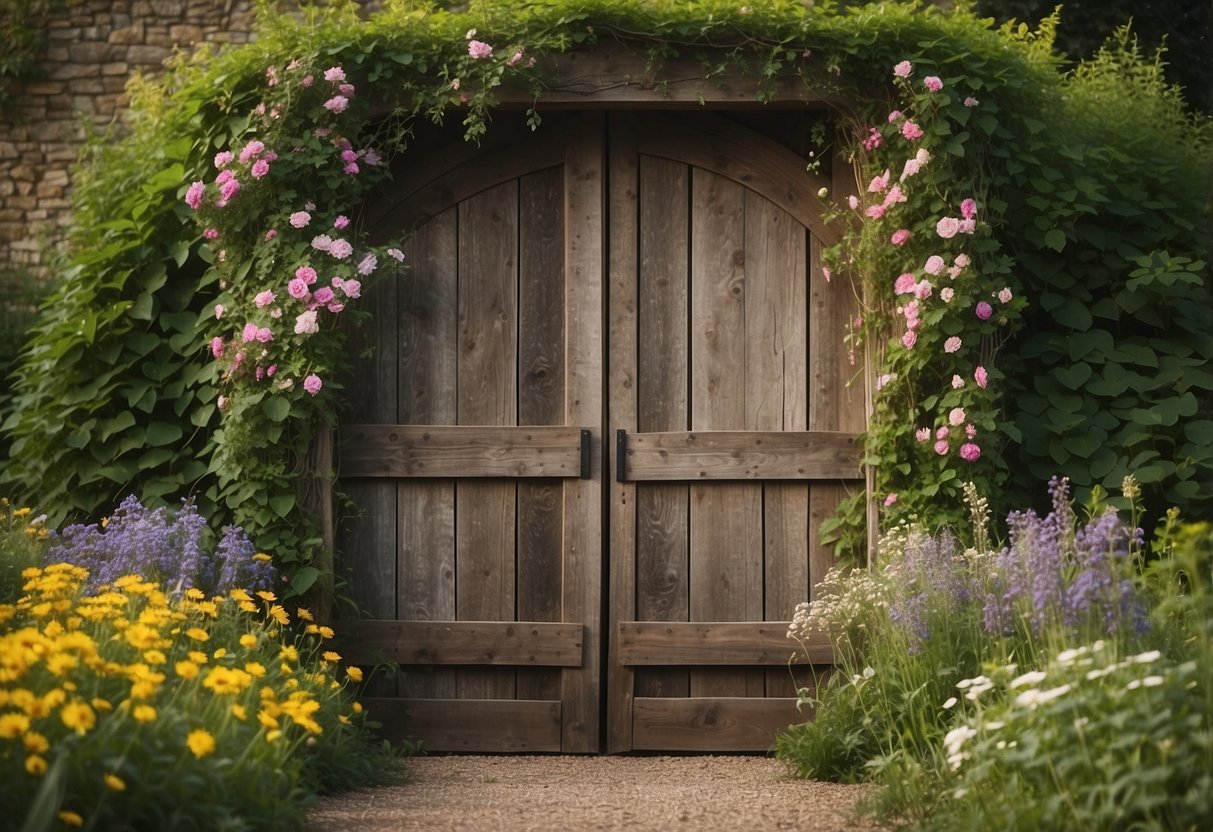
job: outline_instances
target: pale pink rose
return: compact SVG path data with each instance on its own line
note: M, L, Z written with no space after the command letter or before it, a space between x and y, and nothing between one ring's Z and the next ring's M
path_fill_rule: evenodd
M898 181L904 182L908 178L920 173L921 166L916 159L907 159L904 165L903 170Z
M929 440L930 436L930 428L922 427L915 431L915 439L919 442L924 442Z
M338 90L341 95L351 98L355 96L355 89L354 85L347 83L339 84Z
M902 335L901 342L905 348L910 349L914 346L917 340L917 334L912 330L908 330Z
M945 341L944 346L944 351L949 354L957 352L962 347L962 342L960 338L956 336L952 336Z
M338 66L334 66L325 70L324 75L324 79L329 82L338 83L342 82L346 80L346 76L342 67Z
M354 279L344 280L341 286L341 290L345 296L351 299L356 299L360 297L361 287L360 281Z
M902 117L902 113L898 110L892 110L888 115L887 119L889 123L893 123Z
M310 374L304 380L303 385L304 391L313 396L319 392L323 385L322 380L315 374Z
M899 275L895 283L895 292L899 295L912 293L917 283L916 276L912 273L907 272Z
M979 105L979 100L971 96L967 96L963 102L963 106L969 108L974 107Z
M957 227L958 233L966 234L970 234L974 233L976 226L976 220L972 218L960 220Z
M965 426L965 432L967 437L971 439L977 435L977 430L976 426L970 423Z
M897 246L903 245L911 238L911 233L908 229L902 228L896 231L891 235L890 240L891 244Z
M822 266L822 273L824 280L828 283L830 282L832 277L832 272L829 266Z
M367 276L373 273L377 267L377 256L373 253L367 253L359 264L357 268L358 273L363 276Z
M295 334L304 335L318 333L317 311L313 310L309 310L302 313L297 317L294 329Z
M507 66L513 67L521 61L524 55L524 50L519 47L506 62Z
M311 246L314 250L327 252L332 244L332 238L328 235L322 234L314 237L311 242Z
M971 219L976 216L977 206L975 200L968 198L963 200L960 206L962 217L966 219Z
M925 299L931 296L933 290L933 286L929 280L924 279L916 283L914 290L915 297L920 300Z
M997 297L1001 303L1009 303L1012 299L1013 295L1009 287L1005 287L999 291Z
M342 260L350 256L353 251L353 246L348 242L343 239L338 239L333 241L328 250L328 253L337 259Z
M269 306L274 303L275 299L274 292L267 290L257 294L254 299L255 306L262 308Z
M895 493L890 493L885 497L884 502L884 507L889 507L895 504L898 499L898 495Z
M890 175L890 172L887 168L882 175L877 176L872 179L868 186L868 192L873 193L878 193L884 191L887 186Z
M942 257L935 255L931 255L927 260L924 266L924 271L929 274L933 275L937 275L941 273L945 265Z
M987 301L981 301L976 305L975 312L976 315L980 320L985 321L991 317L992 313L992 307Z
M313 303L320 305L325 305L332 301L334 296L333 290L329 287L322 287L313 292Z
M895 77L904 78L908 77L912 74L913 70L911 62L907 60L903 60L895 65L893 72Z
M865 215L873 219L879 219L883 217L886 211L885 205L870 205L865 211Z
M195 181L189 187L185 196L185 200L191 209L197 211L201 206L205 192L205 183L201 181Z
M953 389L963 389L966 383L963 377L957 374L954 374L951 381L951 385Z
M300 266L295 273L295 277L303 281L309 286L315 283L318 277L315 269L309 266Z
M931 155L929 151L925 148L919 148L915 155L915 160L920 166L924 166L930 161Z
M300 229L306 227L311 220L311 215L306 211L298 211L289 215L289 224L296 229Z
M848 206L853 210L857 209L860 205L860 201L856 195L848 195Z
M907 140L912 141L916 140L924 135L923 131L914 121L908 120L902 125L901 132L902 136Z
M222 411L228 409L229 401L228 397L221 395L217 398L217 404L218 408Z
M964 253L960 253L953 259L956 266L962 269L970 265L971 261L970 257Z
M966 418L966 413L962 407L957 407L950 410L948 418L949 424L954 427L957 427L964 423Z
M953 217L944 217L937 222L936 231L939 237L946 239L951 239L959 232L960 220Z
M947 455L949 448L948 442L945 440L939 440L934 445L934 450L939 456Z
M214 308L214 315L217 320L222 318L225 312L225 307L221 304L216 304Z
M491 57L493 51L492 47L488 44L478 40L471 40L468 45L468 53L471 58L478 60L485 59Z
M301 300L307 297L309 293L308 284L303 280L299 278L295 278L288 282L287 292L293 298Z
M948 437L950 432L948 426L941 426L935 431L935 436L937 440L946 440Z
M978 366L974 372L974 377L975 381L980 388L985 389L988 383L988 374L986 370L983 366Z
M242 334L242 341L247 342L255 341L257 336L258 328L256 324L248 321L244 326Z
M348 108L349 100L345 96L337 95L324 102L323 107L328 110L335 113L342 113Z
M335 218L333 224L334 228L341 230L346 228L351 223L348 217L344 215L340 215ZM352 152L351 150L346 152Z
M394 248L388 248L386 254L399 262L403 262L405 255L400 249Z
M940 290L940 298L946 303L950 303L954 297L954 289L949 286Z
M897 203L903 203L908 200L898 184L894 184L888 191L882 203L887 207Z
M969 462L973 462L980 458L981 454L981 448L975 443L969 442L962 445L959 451L961 458Z
M217 359L223 356L225 348L225 343L223 339L219 337L214 337L211 342L211 349L213 357Z
M928 76L924 78L924 85L927 90L934 92L941 90L943 88L943 84L940 78L936 76Z
M263 239L267 242L274 239L278 236L278 232L274 229L270 229L266 231Z

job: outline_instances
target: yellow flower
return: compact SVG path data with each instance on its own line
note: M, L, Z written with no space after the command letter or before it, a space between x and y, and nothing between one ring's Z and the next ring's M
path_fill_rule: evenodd
M13 511L11 515L15 518L21 519L29 515L33 510L29 507L23 507Z
M250 613L255 613L258 609L254 603L250 601L240 601L238 605L242 611Z
M241 646L247 649L251 649L256 647L258 642L256 636L250 633L246 633L240 636L239 641Z
M259 710L257 717L260 724L267 728L274 729L278 728L279 723L275 717L263 709L264 710Z
M195 729L187 735L186 743L190 750L197 758L201 758L214 752L216 745L214 738L210 733L203 729Z
M363 681L363 673L360 667L354 666L350 666L346 668L347 677L355 682L359 682Z
M28 731L22 737L22 742L26 751L31 754L44 754L49 750L50 744L46 737L39 733L32 731Z
M352 724L350 718L343 714L338 714L338 718L339 722L347 726Z
M256 591L256 595L266 602L273 602L278 600L276 596L272 591Z
M32 754L25 759L25 768L28 773L34 776L40 776L46 772L48 768L48 764L45 758L41 756Z
M157 711L153 706L142 704L134 707L132 714L134 719L138 722L145 723L153 721L157 718Z
M207 663L208 659L207 655L205 653L198 651L189 651L187 655L190 661L200 665Z
M118 792L126 791L126 784L122 779L116 775L111 773L108 773L103 777L107 787L113 791Z
M307 608L299 607L297 609L297 617L302 620L312 622L314 618L310 611Z
M74 655L63 653L57 653L47 658L45 664L47 669L53 674L57 676L63 676L78 665L78 661Z
M290 623L289 615L281 605L275 604L270 607L267 615L280 625L285 626Z
M202 686L209 688L217 695L234 695L239 693L251 683L253 677L248 673L239 669L220 667L214 667L208 672Z
M244 706L237 704L233 704L230 709L232 715L239 720L244 721L247 719L247 712Z
M198 627L192 627L186 631L186 635L190 638L196 641L203 642L209 640L210 636L206 630Z
M99 697L94 697L91 703L94 709L100 712L108 712L112 711L113 707L109 701Z
M221 659L227 655L227 648L220 647L213 652L213 658L217 660Z
M162 665L168 660L162 651L153 649L154 650L148 650L143 653L143 660L150 665Z
M322 659L327 662L337 662L341 660L341 655L334 651L326 651L322 653Z
M263 552L259 552L254 555L252 559L262 562L269 562L272 560L271 556Z
M318 632L323 639L332 639L335 635L333 630L329 627L325 626L318 627Z
M218 618L218 607L214 602L208 601L201 601L194 605L195 609L212 618Z
M294 645L283 645L280 651L280 656L283 660L291 662L298 662L299 658L298 651Z
M266 670L263 665L257 662L249 662L244 665L244 670L253 677L260 678L264 677L266 674Z
M229 597L238 602L250 602L252 599L250 595L243 589L232 589L229 594Z
M8 712L0 716L0 738L7 739L16 739L20 737L29 729L30 723L29 717L23 713Z
M68 810L58 811L58 817L66 826L83 827L83 819L81 815L73 811Z
M193 600L201 600L206 597L204 592L196 587L188 588L185 593L186 598Z
M60 712L60 717L65 725L80 735L85 734L96 725L96 716L92 708L86 703L79 701L74 701L63 706Z
M272 743L279 738L282 734L281 730L277 729L273 729L267 732L266 737L267 742Z
M193 662L184 660L176 662L175 669L176 673L180 678L187 679L195 679L199 674L199 666Z

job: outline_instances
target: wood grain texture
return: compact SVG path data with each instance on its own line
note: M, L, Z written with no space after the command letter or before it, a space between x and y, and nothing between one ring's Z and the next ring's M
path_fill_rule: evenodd
M860 479L861 448L856 434L828 431L703 431L627 434L623 469L626 479L637 481L796 480L825 479Z
M517 427L480 426L465 424L457 426L431 425L368 425L352 424L345 427L346 445L343 451L343 469L349 477L435 478L498 478L533 477L555 478L580 476L582 451L581 428L556 425L533 425Z
M567 288L564 279L564 172L561 164L522 177L519 182L519 369L518 423L523 426L564 425L565 359L564 314ZM561 570L563 485L558 482L518 482L517 616L523 621L560 621L562 606ZM559 671L542 670L518 674L517 695L521 699L555 700L560 698ZM580 456L575 467L580 474Z
M457 418L457 208L451 207L436 216L407 241L404 250L409 267L399 279L399 320L397 348L400 357L397 387L398 421L408 424L454 424ZM455 488L452 480L397 483L398 618L409 620L447 620L455 618ZM400 695L422 698L454 697L455 693L455 672L441 670L427 673L410 672L400 680Z
M517 367L517 271L518 209L516 180L480 193L459 205L458 254L458 420L461 425L516 425ZM514 620L515 611L515 581L516 490L513 482L460 480L456 485L456 607L458 620ZM459 671L458 698L512 698L516 690L513 672Z
M602 426L605 417L603 339L605 292L605 195L604 122L601 112L581 114L567 146L565 161L565 267L569 289L566 302L565 424ZM595 633L602 633L603 479L601 436L592 444L591 477L564 482L564 516L562 619L583 622ZM601 653L601 638L587 642L584 666L563 671L561 677L562 727L561 749L567 753L596 753L599 749Z
M638 198L633 221L637 223L637 290L636 331L623 336L635 339L637 356L637 430L682 430L689 426L687 345L687 317L690 293L689 232L689 168L680 162L640 155L635 163ZM636 617L662 621L686 621L689 616L688 528L689 492L685 485L647 486L636 489L636 550L624 556L635 558ZM650 671L636 675L635 694L643 696L677 696L690 692L687 673Z
M722 697L665 698L638 698L634 701L634 747L639 750L719 752L765 752L771 749L776 735L792 724L802 722L805 717L797 710L795 698L777 699Z
M620 660L629 665L757 665L785 667L789 664L825 664L833 661L833 652L829 639L824 636L816 637L808 643L806 653L797 642L787 638L789 621L724 622L659 622L636 621L619 623L613 635L619 640Z
M615 436L618 430L636 430L637 421L638 359L637 355L638 223L639 162L635 150L634 118L622 113L614 119L610 145L608 212L609 221L608 330L608 382L606 438ZM610 477L608 510L609 626L636 618L637 486ZM631 668L618 662L616 640L608 639L606 714L606 752L617 753L631 750L631 705L637 680ZM615 470L614 445L604 442L604 471Z
M366 698L362 700L370 717L381 724L380 734L387 739L398 741L408 739L421 740L426 750L440 752L475 753L524 753L557 752L561 751L561 703L529 700L417 699Z
M550 667L579 667L582 663L584 628L581 624L571 623L524 621L514 622L484 621L389 621L367 620L360 623L356 633L344 648L343 657L351 663L373 663L381 658L403 664L426 665L484 665Z

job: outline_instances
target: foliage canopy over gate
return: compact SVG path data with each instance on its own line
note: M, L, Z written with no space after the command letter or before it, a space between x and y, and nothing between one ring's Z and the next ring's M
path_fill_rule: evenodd
M160 84L135 81L129 135L96 144L77 181L74 253L25 350L4 429L12 443L5 487L40 499L54 520L102 513L129 491L151 500L192 496L204 514L242 525L293 572L299 592L315 579L316 524L304 507L312 432L336 413L343 344L335 316L356 312L359 281L388 271L394 253L369 247L357 231L357 208L390 176L389 162L406 165L410 126L422 119L461 119L471 140L491 128L494 87L513 75L533 85L540 131L552 55L617 40L647 57L658 81L666 58L692 55L702 61L706 86L733 72L761 78L798 77L836 111L837 135L821 138L819 159L834 141L855 164L860 193L853 206L840 198L836 218L850 230L826 262L862 290L864 312L851 337L873 362L874 412L866 443L886 521L914 514L947 520L966 479L1017 504L1053 473L1067 474L1079 489L1115 486L1132 471L1154 504L1195 508L1213 492L1213 372L1213 317L1207 266L1208 133L1186 115L1178 95L1126 32L1073 74L1062 75L1051 52L1051 20L1038 33L1013 24L996 31L964 7L946 14L915 2L841 8L835 3L606 0L480 3L461 15L391 0L365 21L352 5L309 11L301 21L266 13L258 42L232 51L181 58ZM861 494L830 525L841 546L857 548L862 536ZM339 257L330 244L339 238L353 249Z

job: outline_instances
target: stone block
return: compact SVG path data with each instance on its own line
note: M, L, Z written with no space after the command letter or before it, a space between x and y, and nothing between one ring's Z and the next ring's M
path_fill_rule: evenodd
M187 46L198 42L202 39L203 31L201 27L197 25L187 24L178 24L169 27L169 37L176 45Z
M66 187L70 181L69 173L65 170L59 169L53 169L45 172L42 178L42 183L62 187Z
M0 224L16 223L21 222L24 216L24 212L10 208L4 208L0 210Z
M0 160L20 159L21 153L16 142L12 141L0 141Z
M166 46L150 45L139 45L130 47L127 51L126 58L128 62L134 64L158 66L172 54L172 50ZM101 69L97 66L98 75Z
M67 86L62 82L34 80L25 82L22 88L22 95L55 95L63 93Z
M36 197L32 196L33 182L16 182L16 195L8 199L7 202L12 207L23 210L29 210L37 207L37 201Z
M75 96L86 95L94 95L99 94L105 91L101 78L91 78L89 79L79 79L72 82L69 86L69 92Z
M102 76L119 76L126 77L130 72L130 68L128 64L122 61L117 61L113 62L102 64Z
M69 25L59 28L54 28L54 21L52 21L51 26L46 34L48 41L53 42L59 41L74 42L79 42L82 38L82 27Z
M27 161L11 167L9 171L9 175L12 180L19 182L27 181L32 182L35 177L34 166Z
M63 63L69 61L69 52L67 46L48 46L45 51L45 64L58 63Z
M36 209L27 213L26 219L31 222L44 222L50 218L50 212L44 209Z
M133 20L129 14L117 12L117 10L121 4L115 2L112 7L110 22L113 29L119 29L131 27L133 24Z
M50 78L56 80L69 80L77 78L96 77L101 76L101 69L99 64L81 64L65 63L52 68L49 73Z
M78 63L91 63L98 64L118 59L122 56L118 47L102 41L93 40L74 44L68 48L71 61ZM99 68L97 74L101 74Z
M113 29L109 34L107 39L110 44L123 45L128 45L139 44L143 42L144 38L145 29L143 21L139 21L131 25Z
M186 0L150 0L150 4L151 8L158 17L165 18L181 18L185 13L188 4Z

